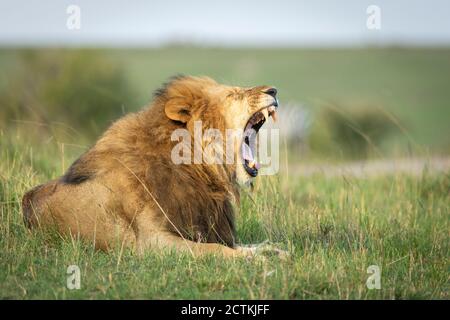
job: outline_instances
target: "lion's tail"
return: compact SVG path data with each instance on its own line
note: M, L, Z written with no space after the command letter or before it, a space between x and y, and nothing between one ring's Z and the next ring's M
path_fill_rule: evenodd
M22 209L24 222L27 227L31 228L39 224L39 220L43 207L45 199L53 193L55 189L56 185L54 182L51 182L46 184L40 185L37 186L25 193L22 200Z

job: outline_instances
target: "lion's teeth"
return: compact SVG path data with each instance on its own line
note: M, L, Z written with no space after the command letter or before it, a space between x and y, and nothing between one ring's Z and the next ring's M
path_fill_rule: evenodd
M268 106L268 110L267 108L269 116L272 116L274 123L276 120L276 108L274 106L270 106L269 108Z
M269 117L269 113L267 109L263 109L262 112L266 121L267 121Z
M252 162L251 160L248 164L248 167L253 168L255 167L256 162L252 160Z
M271 115L274 122L276 122L277 119L276 112L275 110L271 112Z

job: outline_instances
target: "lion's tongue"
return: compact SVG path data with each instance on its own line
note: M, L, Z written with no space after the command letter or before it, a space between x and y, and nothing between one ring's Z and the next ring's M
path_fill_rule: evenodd
M244 159L249 161L249 162L254 160L253 154L251 148L245 143L243 143L243 148L242 153L243 151L243 157Z
M253 153L250 147L245 143L243 143L243 151L242 149L243 155L243 159L248 161L248 164L247 164L250 168L254 168L259 169L260 165L259 164L254 158Z

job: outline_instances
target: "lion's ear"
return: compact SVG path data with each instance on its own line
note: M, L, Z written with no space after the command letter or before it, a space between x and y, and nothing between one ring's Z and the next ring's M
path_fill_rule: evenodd
M165 106L165 113L168 118L172 120L178 121L184 123L188 122L191 117L191 113L190 112L191 106L187 103L186 99L180 98L173 98L168 101L167 102Z

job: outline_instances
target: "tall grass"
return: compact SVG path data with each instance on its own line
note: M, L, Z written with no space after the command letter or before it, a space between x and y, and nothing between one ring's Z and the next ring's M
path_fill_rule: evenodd
M52 299L85 298L194 298L329 299L400 299L423 298L448 299L449 215L450 175L435 176L426 172L419 178L397 175L366 179L354 179L350 177L326 178L320 174L307 178L288 177L284 174L270 177L260 177L253 194L243 193L241 212L237 215L238 239L240 243L254 243L269 240L292 254L285 262L273 256L263 260L227 260L212 256L195 259L189 256L172 252L161 253L149 252L143 257L138 257L126 250L107 253L95 251L90 244L74 239L62 239L56 234L44 234L27 230L23 224L20 209L21 196L29 187L60 175L62 170L62 162L69 163L77 153L63 153L56 140L40 146L23 143L24 138L2 135L0 145L0 298L48 298ZM66 286L67 266L77 264L81 270L81 290L68 290ZM382 270L380 290L366 288L367 268L371 265L378 265Z

